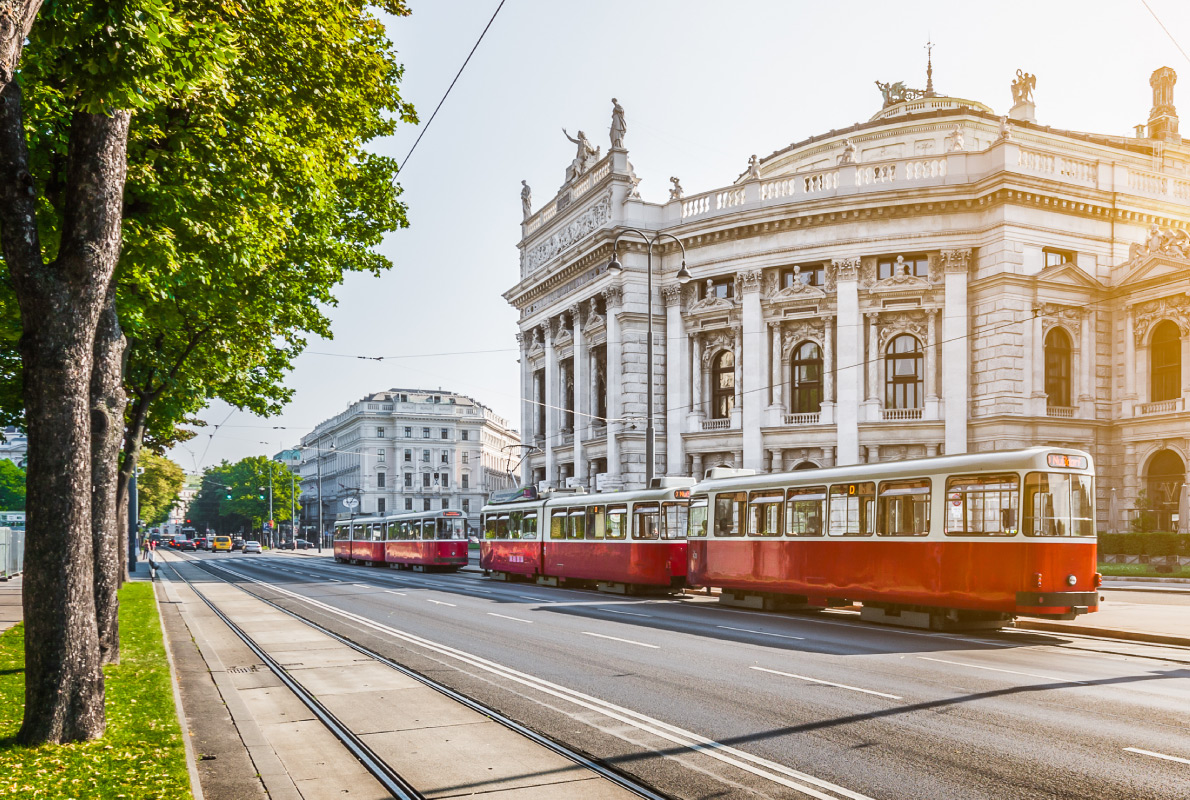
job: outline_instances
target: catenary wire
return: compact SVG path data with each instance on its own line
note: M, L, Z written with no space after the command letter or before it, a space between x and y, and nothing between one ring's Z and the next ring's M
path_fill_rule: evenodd
M1146 0L1141 0L1142 3L1169 38L1185 58L1190 62L1190 56L1163 22Z

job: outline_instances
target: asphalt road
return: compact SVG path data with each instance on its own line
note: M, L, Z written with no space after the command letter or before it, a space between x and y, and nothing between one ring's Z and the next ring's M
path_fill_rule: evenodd
M721 608L708 598L644 599L491 581L474 574L433 575L334 564L329 558L198 554L234 571L241 585L643 780L679 798L969 798L1190 799L1190 649L1015 631L975 635L933 633L867 625L844 614L774 614ZM1127 592L1128 602L1170 602L1168 597Z

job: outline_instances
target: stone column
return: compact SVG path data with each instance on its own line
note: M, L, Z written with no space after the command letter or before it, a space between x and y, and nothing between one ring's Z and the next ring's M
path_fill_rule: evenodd
M1032 383L1031 405L1030 414L1037 416L1046 416L1047 394L1045 390L1044 365L1044 307L1037 304L1034 308L1034 315L1031 321L1032 331L1031 357Z
M734 338L733 348L734 360L734 393L735 403L730 417L732 429L738 430L742 428L743 410L743 354L744 346L742 328L737 325L731 330ZM711 393L713 397L713 388Z
M837 391L837 438L836 465L842 466L860 463L858 436L858 428L862 380L862 372L858 365L862 364L863 342L862 320L858 307L858 278L859 258L834 261L832 266L836 274L838 320L838 343L836 359L839 368L836 381Z
M534 435L531 425L535 417L535 409L532 402L532 370L528 354L529 338L528 332L518 332L516 336L519 348L521 415L521 445L532 445ZM521 485L528 485L531 474L530 459L524 458L521 462ZM518 456L526 454L528 448L522 448ZM394 481L398 476L394 475Z
M683 475L685 464L682 420L690 408L689 384L686 374L685 344L686 340L682 315L682 285L672 285L661 288L666 311L665 340L664 350L666 361L665 390L663 394L666 425L666 469L664 475Z
M836 466L836 458L835 454L836 448L832 446L825 446L821 448L822 458L822 465L825 467Z
M925 451L926 457L933 457L938 455L938 444L928 443L925 446Z
M622 348L620 327L618 315L622 305L623 291L621 286L615 285L607 288L604 293L606 308L607 346L606 380L607 390L607 412L608 416L607 433L608 472L609 482L612 486L618 486L622 472L619 436L622 426L621 380L622 374Z
M1094 334L1095 320L1094 313L1089 309L1083 309L1080 325L1080 391L1078 399L1081 415L1085 418L1094 418L1095 414L1094 404L1095 398L1095 347Z
M835 317L828 316L823 318L824 330L823 373L823 399L820 417L820 423L829 424L835 422L835 383L836 375L835 352Z
M925 357L925 374L926 386L924 408L924 418L929 419L939 419L939 406L938 387L940 380L938 373L939 360L938 355L937 314L935 309L926 309L927 327L927 339Z
M704 470L702 454L694 453L692 456L692 476L700 480L702 479Z
M584 479L587 472L582 441L589 429L590 419L587 415L587 404L584 400L588 390L587 365L587 348L582 328L581 307L576 304L571 308L570 316L573 327L573 351L572 358L574 402L574 426L573 463L574 475L579 482Z
M869 421L879 421L881 417L880 410L882 406L880 392L880 359L878 334L879 328L879 317L877 313L870 312L864 315L867 322L866 367L866 377L867 387L865 404L866 408L865 418Z
M946 381L943 388L945 407L945 451L949 456L967 452L968 390L970 378L969 355L968 266L971 253L969 249L942 251L945 274L944 281L945 295L943 319L943 359L950 372L951 379Z
M741 345L743 368L742 398L743 402L742 439L744 454L744 468L763 470L762 411L764 404L764 355L766 348L760 298L762 271L756 270L740 273L742 330Z
M784 461L782 449L778 448L769 451L771 463L770 472L780 472L785 471L786 467Z
M545 345L545 417L546 427L543 446L545 453L546 481L553 483L557 478L554 445L560 440L559 433L561 425L558 410L558 386L559 382L558 369L558 361L555 346L554 320L550 320L544 325Z
M784 368L782 356L782 332L780 323L770 323L771 348L770 365L771 404L776 409L778 414L783 414L786 409L784 402Z
M703 361L703 354L702 343L700 334L696 333L691 336L691 385L692 399L691 416L695 422L691 429L698 429L705 414L703 395L704 378L702 365Z

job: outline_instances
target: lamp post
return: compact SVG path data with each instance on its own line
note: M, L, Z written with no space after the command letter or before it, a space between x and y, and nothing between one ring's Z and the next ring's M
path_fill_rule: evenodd
M675 236L665 232L658 232L651 237L636 228L629 228L618 234L613 243L613 257L607 268L609 274L618 275L624 270L617 257L619 240L629 233L634 233L642 238L647 244L647 301L648 305L647 322L647 412L645 488L650 488L654 476L655 464L654 375L653 296L652 250L655 243L665 236L677 243L682 253L682 263L677 275L680 284L686 284L692 277L686 266L686 256L683 243Z

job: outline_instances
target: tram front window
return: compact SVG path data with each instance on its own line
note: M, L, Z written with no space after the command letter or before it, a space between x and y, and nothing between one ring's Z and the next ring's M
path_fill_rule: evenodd
M704 497L692 501L689 510L688 524L689 526L689 537L706 537L707 533L708 500Z
M1095 536L1093 499L1094 495L1093 479L1089 476L1060 473L1033 473L1026 475L1024 498L1024 533L1030 536Z
M452 518L438 520L438 531L437 538L441 540L461 540L466 538L464 520L460 518Z

